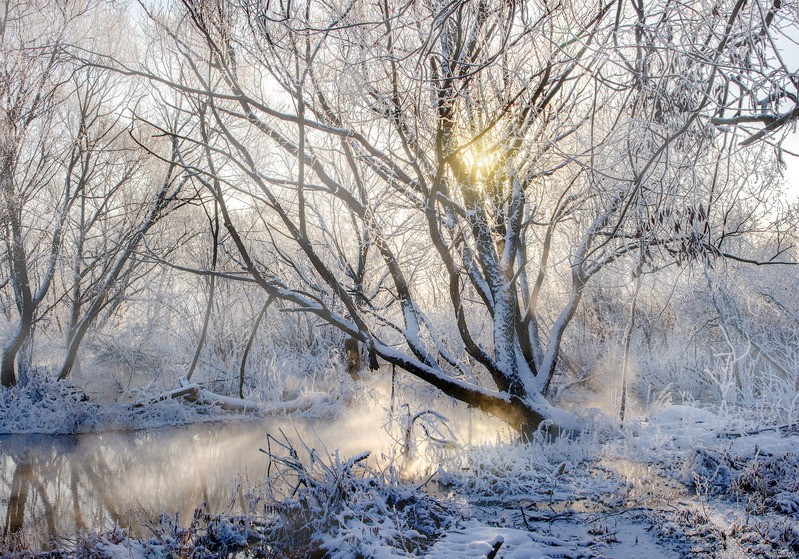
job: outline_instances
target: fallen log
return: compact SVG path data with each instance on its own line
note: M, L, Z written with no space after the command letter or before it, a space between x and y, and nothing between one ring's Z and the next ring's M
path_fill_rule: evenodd
M254 413L261 414L266 411L263 404L250 400L234 398L220 395L204 389L199 390L197 403L202 404L209 404L217 406L224 410L242 413Z
M198 399L200 392L200 387L196 384L187 384L179 388L168 391L148 400L141 400L130 405L133 408L140 408L148 405L152 405L159 402L177 398L183 398L193 402Z
M219 395L200 388L196 403L215 405L226 411L249 414L254 414L263 416L282 415L307 411L314 406L324 402L325 397L301 398L285 402L263 403Z
M303 412L307 411L316 405L324 404L326 396L320 396L308 398L299 398L289 401L264 403L220 395L205 389L201 388L199 384L189 382L183 377L180 387L163 393L153 398L138 401L132 404L130 408L140 408L171 399L182 398L189 402L201 405L212 405L230 412L263 416L284 415Z

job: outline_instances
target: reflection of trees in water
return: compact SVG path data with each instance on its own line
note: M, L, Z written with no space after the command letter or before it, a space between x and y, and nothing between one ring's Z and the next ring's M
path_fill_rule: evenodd
M0 439L0 503L6 504L4 534L24 530L34 546L46 545L53 538L70 536L80 530L107 527L114 523L139 531L142 514L153 518L163 512L180 514L181 519L189 520L194 510L204 502L216 511L246 508L237 480L238 473L262 474L267 464L257 449L264 437L261 429L250 430L234 427L198 426L190 429L168 429L151 432L121 433L64 437L42 436L7 436Z
M70 467L70 461L67 457L75 445L70 437L58 437L34 436L18 437L3 437L0 461L0 479L4 480L3 486L8 488L9 494L3 493L0 502L7 501L4 528L4 534L13 533L33 525L44 527L52 534L56 529L56 516L59 512L61 500L59 491L53 491L53 482L62 483L61 473L67 471Z
M30 476L30 466L24 462L16 466L11 483L11 493L8 504L5 518L4 531L4 535L18 532L22 527L25 514L25 506L28 498L29 486L28 479Z

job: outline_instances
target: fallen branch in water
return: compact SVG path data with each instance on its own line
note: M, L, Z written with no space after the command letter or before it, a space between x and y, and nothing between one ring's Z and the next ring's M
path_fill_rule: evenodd
M179 388L168 391L148 400L142 400L131 404L131 408L140 408L171 399L179 398L183 398L193 402L198 399L200 392L200 387L196 384L188 384Z

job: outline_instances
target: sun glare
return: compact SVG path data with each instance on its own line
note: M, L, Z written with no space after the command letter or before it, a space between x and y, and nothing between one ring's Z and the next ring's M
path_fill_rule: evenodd
M488 149L483 149L478 144L463 151L461 155L464 162L468 167L472 175L478 179L485 179L491 174L498 160L498 155L496 150Z

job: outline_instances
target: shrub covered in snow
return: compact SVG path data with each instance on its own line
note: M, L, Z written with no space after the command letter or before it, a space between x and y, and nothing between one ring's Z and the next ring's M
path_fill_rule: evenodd
M344 460L338 454L322 456L310 448L297 449L284 437L280 440L270 437L268 455L275 469L266 486L252 498L253 507L272 514L266 531L278 557L327 557L340 559L362 557L403 557L420 554L442 535L454 519L453 511L443 504L412 485L402 482L393 469L378 471L368 466L369 452Z
M28 381L24 384L20 384L11 389L0 389L0 433L12 433L35 432L53 434L58 434L75 432L78 426L88 421L97 414L98 406L90 403L82 392L66 383L50 380L41 370L33 370L28 373ZM35 431L30 429L35 425Z
M799 531L795 525L784 520L769 521L758 520L750 524L739 527L740 533L739 539L741 546L749 558L778 559L799 557Z

